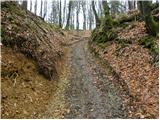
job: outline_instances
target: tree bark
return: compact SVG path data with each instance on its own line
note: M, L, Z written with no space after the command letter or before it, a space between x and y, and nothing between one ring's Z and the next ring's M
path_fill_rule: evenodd
M139 8L142 16L145 22L147 31L152 35L154 36L158 36L157 35L159 32L159 23L155 21L152 15L151 14L151 2L149 1L139 1Z
M22 6L26 11L27 9L27 1L25 0L23 0L22 5Z
M40 13L41 18L42 16L42 11L43 5L43 1L41 0L41 4Z
M107 17L109 14L109 9L107 1L102 1L103 8L105 17Z
M72 1L70 0L69 3L68 10L69 8L68 14L67 23L65 28L68 29L69 29L70 21L71 13Z
M86 1L83 1L82 4L83 16L84 19L83 24L83 30L86 30Z
M101 25L103 29L103 31L107 31L106 32L110 29L112 28L112 21L113 21L111 16L109 12L109 7L107 1L104 1L102 2L104 14L105 16L103 20Z
M59 11L59 27L62 28L62 18L61 5L61 0L60 0Z
M132 1L128 0L128 9L130 10L134 9L134 1Z
M77 5L76 16L76 29L79 30L79 17L80 5L79 1L77 1Z
M37 13L37 0L35 1L34 10L36 16Z
M30 11L32 11L32 1L30 1Z
M43 20L44 20L47 14L47 0L44 1L44 2L43 15Z
M93 12L95 16L96 23L96 27L99 27L101 23L97 13L95 7L94 1L92 1L92 6Z

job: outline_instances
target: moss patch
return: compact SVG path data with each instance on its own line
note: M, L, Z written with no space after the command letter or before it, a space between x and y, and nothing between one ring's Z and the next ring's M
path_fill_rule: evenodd
M156 38L154 37L145 37L139 40L139 44L144 46L144 47L149 49L149 50L155 54L158 54L159 52L159 48L157 47Z

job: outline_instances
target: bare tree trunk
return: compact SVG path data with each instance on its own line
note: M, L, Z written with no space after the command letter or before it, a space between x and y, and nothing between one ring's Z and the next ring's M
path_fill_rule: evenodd
M32 11L32 0L30 2L30 11Z
M70 0L69 3L68 10L69 8L68 14L67 23L65 28L68 29L69 29L70 21L71 13L72 1Z
M44 20L47 14L47 0L45 0L44 3L43 16L43 20Z
M89 25L89 30L93 29L92 28L92 24L94 20L94 16L92 8L92 4L91 6L92 3L90 2L88 11L88 15Z
M99 27L101 23L96 11L94 1L92 1L92 6L93 12L95 16L96 23L96 27Z
M64 0L64 4L63 11L63 26L65 22L66 15L65 12L66 14L66 0Z
M78 18L79 14L80 8L80 3L81 2L77 1L77 5L76 14L76 28L78 31L79 27L79 16Z
M25 0L23 0L22 5L22 6L26 11L27 9L27 1Z
M128 9L130 10L134 9L134 1L132 1L128 0Z
M41 4L40 13L41 18L42 16L42 12L43 4L43 0L41 0Z
M84 19L83 24L83 30L86 30L86 1L83 1L82 4L83 16Z
M62 28L62 18L61 5L61 0L60 0L59 11L59 27Z
M36 16L37 13L37 0L35 1L34 10Z

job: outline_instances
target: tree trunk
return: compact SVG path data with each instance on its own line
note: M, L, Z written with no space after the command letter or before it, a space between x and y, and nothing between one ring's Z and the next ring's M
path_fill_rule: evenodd
M82 3L83 16L84 19L83 24L83 30L86 30L86 4L84 0Z
M41 4L40 13L41 18L42 16L42 11L43 5L43 1L41 0Z
M69 3L68 10L69 8L68 14L67 23L65 28L68 29L69 29L70 21L71 13L72 1L70 0Z
M102 1L103 8L105 17L107 17L109 14L109 9L107 1Z
M79 17L80 5L79 1L77 1L77 5L76 14L76 30L79 30Z
M59 7L60 5L59 10L59 27L62 28L62 18L61 5L61 0L60 0L60 4Z
M92 6L93 12L95 16L96 23L96 27L99 27L101 23L97 13L95 7L94 1L92 1Z
M32 1L30 1L30 11L32 11Z
M128 0L128 9L131 10L134 8L134 1L132 1Z
M37 0L35 1L34 10L36 11L34 11L36 16L37 12Z
M44 2L43 15L43 20L44 20L47 14L47 0L44 1Z
M112 18L109 12L109 7L107 1L104 1L102 2L104 14L105 16L103 20L101 25L103 29L103 31L107 31L106 32L110 29L112 28Z
M154 36L158 36L157 35L159 31L159 26L158 22L156 22L151 14L151 2L149 1L139 1L139 8L143 18L145 22L147 31L152 35Z
M63 11L63 25L65 23L66 13L66 0L64 0L64 4Z
M22 2L22 6L26 11L27 9L27 1L25 0Z

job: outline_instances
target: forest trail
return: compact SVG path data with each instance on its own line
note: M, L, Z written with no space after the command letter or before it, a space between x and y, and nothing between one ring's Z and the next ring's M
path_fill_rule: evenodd
M69 51L68 50L67 65L69 69L70 67L70 74L68 78L69 82L69 86L66 90L65 96L66 98L66 103L68 106L69 110L67 114L65 114L64 118L117 118L124 118L126 117L126 113L123 109L122 101L120 97L118 96L119 94L118 88L117 88L109 81L105 72L100 65L97 64L95 60L92 56L88 49L88 42L89 38L88 37L84 37L83 33L77 33L79 34L75 34L72 38L71 37L72 41L76 38L76 42L72 42L72 44L68 47Z
M87 30L85 35L85 31L75 32L77 31L71 31L69 34L67 33L66 39L68 39L66 50L66 57L65 64L66 68L60 78L58 84L58 88L51 97L48 105L47 110L44 114L39 116L39 118L57 118L80 119L93 118L91 119L97 118L101 119L106 118L127 118L127 113L124 108L120 94L119 88L113 85L113 84L108 78L106 72L100 64L96 60L90 52L88 48L88 43L90 34Z

